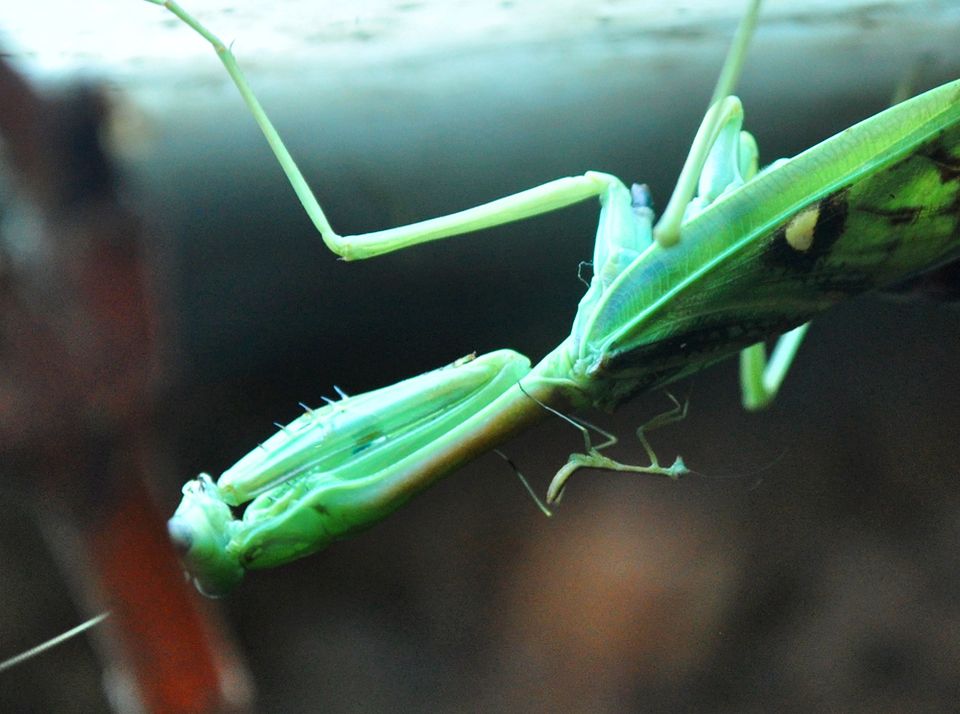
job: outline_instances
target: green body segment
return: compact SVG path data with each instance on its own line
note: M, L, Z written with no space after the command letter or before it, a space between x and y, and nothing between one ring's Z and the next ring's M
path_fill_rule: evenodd
M609 408L638 391L655 387L700 369L755 342L797 326L842 299L907 278L960 255L960 89L959 81L940 87L876 115L758 176L722 197L683 225L680 243L667 249L652 244L613 280L595 278L579 309L573 332L556 369L538 367L536 371L563 373L596 405ZM633 209L622 193L605 203L602 211L629 214ZM598 232L597 242L618 239Z
M529 360L514 351L504 350L468 359L376 391L346 398L302 415L223 474L216 485L205 474L184 486L182 503L168 524L171 535L180 548L185 564L202 592L220 596L238 583L247 569L276 566L326 547L330 542L366 528L399 507L412 495L431 482L424 476L441 442L458 442L462 429L475 430L486 423L488 408L500 413L499 403L529 371ZM239 520L230 508L251 500ZM518 402L515 395L505 401Z

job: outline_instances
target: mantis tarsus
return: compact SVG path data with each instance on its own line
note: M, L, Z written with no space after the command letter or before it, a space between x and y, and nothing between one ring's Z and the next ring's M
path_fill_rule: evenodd
M590 286L579 305L570 336L535 366L509 349L468 359L384 389L340 400L304 414L224 473L216 483L206 475L184 486L184 498L169 527L199 588L208 594L221 595L240 581L246 569L270 567L307 554L378 521L435 480L549 413L544 407L612 407L640 391L662 386L742 350L741 369L745 405L757 409L772 400L797 350L811 316L852 295L892 283L955 258L960 252L958 225L960 83L947 84L874 117L793 158L758 172L755 143L741 130L742 108L731 94L760 2L751 3L673 196L656 226L647 191L596 171L565 178L460 213L363 236L339 237L330 225L224 44L175 3L151 0L170 9L213 45L265 134L305 208L328 246L346 259L365 258L428 241L511 222L597 196L601 204ZM634 466L604 458L589 442L555 478L548 495L555 500L575 468L592 467L678 476L683 464ZM787 331L768 363L760 339ZM233 511L247 504L241 520Z

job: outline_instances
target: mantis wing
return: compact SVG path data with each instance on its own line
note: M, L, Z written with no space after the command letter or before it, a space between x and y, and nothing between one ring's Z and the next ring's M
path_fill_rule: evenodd
M680 244L666 249L653 246L638 256L607 289L590 291L581 304L569 359L580 382L587 383L594 403L609 408L639 390L657 386L697 370L771 334L791 329L844 298L897 282L960 256L960 81L955 81L895 106L760 174L683 225Z

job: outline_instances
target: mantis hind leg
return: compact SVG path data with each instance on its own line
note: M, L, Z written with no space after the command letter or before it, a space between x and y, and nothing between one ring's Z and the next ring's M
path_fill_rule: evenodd
M654 231L654 237L661 247L670 247L680 240L681 225L688 207L695 194L705 165L723 127L729 122L732 106L730 99L742 70L748 46L758 19L761 0L749 0L748 8L742 18L718 79L706 113L692 144L671 197Z
M617 437L594 426L559 413L548 406L543 405L572 424L582 432L584 440L584 452L571 454L567 462L555 475L548 488L547 497L547 504L560 502L567 482L576 471L582 468L589 468L621 472L648 474L665 476L675 479L690 472L679 455L669 467L661 465L657 456L646 436L646 432L684 419L687 413L688 402L681 403L668 393L668 395L674 406L669 410L655 416L637 429L636 433L649 461L648 465L625 464L602 454L601 450L617 443ZM598 445L593 445L589 435L588 426L605 437L605 441Z
M809 322L781 335L768 361L764 342L758 343L743 350L740 357L740 374L742 402L745 409L755 411L767 407L775 398L809 328Z

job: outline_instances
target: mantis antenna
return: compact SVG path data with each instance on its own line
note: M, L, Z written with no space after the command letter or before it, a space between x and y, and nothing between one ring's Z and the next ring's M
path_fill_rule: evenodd
M69 630L0 663L0 672L10 669L49 650L78 635L96 626L110 616L110 612L106 611L97 615Z

